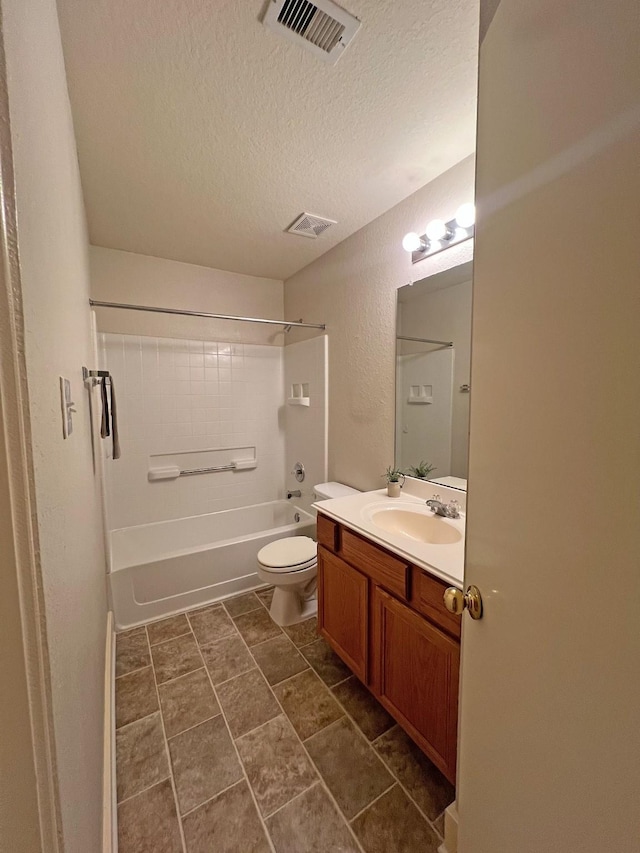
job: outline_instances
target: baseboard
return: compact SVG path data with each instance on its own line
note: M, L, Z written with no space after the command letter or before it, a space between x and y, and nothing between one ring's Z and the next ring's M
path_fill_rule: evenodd
M103 744L103 834L102 853L118 853L117 839L116 781L115 777L115 641L114 618L113 611L107 613L106 631L104 688L104 721Z
M445 841L438 849L438 853L457 853L458 847L457 843L458 833L458 816L456 803L454 801L445 811L445 822L444 833Z

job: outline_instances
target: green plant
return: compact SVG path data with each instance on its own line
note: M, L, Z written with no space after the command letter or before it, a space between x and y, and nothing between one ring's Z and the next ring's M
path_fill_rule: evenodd
M385 473L381 476L386 478L387 482L395 483L400 481L401 478L403 481L405 476L403 471L392 466L388 466Z
M428 479L430 475L436 468L431 464L423 460L418 465L409 467L408 472L413 477L420 479Z

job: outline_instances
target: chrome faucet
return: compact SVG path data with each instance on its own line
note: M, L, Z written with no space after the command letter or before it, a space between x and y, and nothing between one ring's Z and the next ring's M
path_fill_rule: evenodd
M301 490L288 490L287 493L287 499L291 499L293 497L301 498Z
M456 519L460 517L460 506L457 500L452 500L447 504L443 503L439 495L436 494L430 499L425 502L431 508L434 514L447 518Z

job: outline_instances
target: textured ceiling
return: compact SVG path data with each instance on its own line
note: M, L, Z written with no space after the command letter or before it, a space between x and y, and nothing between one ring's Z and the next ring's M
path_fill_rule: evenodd
M261 276L286 278L474 151L478 18L478 0L343 0L343 5L362 20L362 29L336 66L330 66L260 24L263 0L58 0L65 56L91 240L93 244ZM282 233L303 210L339 221L317 240Z

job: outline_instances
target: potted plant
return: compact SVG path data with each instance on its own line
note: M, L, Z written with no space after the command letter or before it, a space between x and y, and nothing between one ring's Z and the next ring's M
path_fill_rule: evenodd
M409 467L408 473L413 477L424 480L427 480L432 472L437 469L433 465L423 460L418 465Z
M401 489L405 479L404 473L399 469L389 466L383 476L387 481L387 492L389 497L395 498L400 497Z

